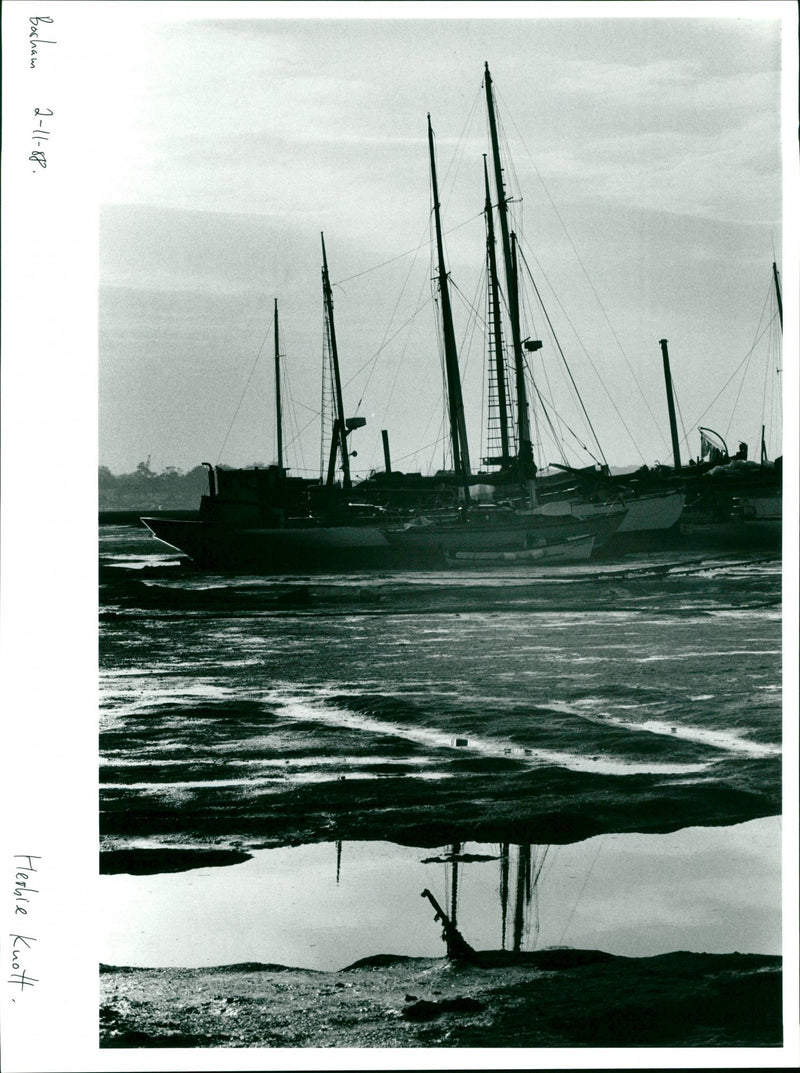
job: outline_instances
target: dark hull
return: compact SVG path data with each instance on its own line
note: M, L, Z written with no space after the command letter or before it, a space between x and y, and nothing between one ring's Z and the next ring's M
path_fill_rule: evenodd
M441 566L460 553L519 551L534 548L544 540L549 543L566 541L574 537L590 536L594 538L594 547L601 547L607 543L618 528L625 515L624 509L586 520L572 516L553 516L533 514L519 514L508 520L493 520L484 524L471 520L424 524L411 524L401 528L387 530L386 534L401 564L417 566Z
M141 519L158 539L189 556L200 567L224 570L249 570L266 573L303 570L356 570L391 566L391 549L389 543L378 528L373 526L310 526L276 529L238 526L202 521L147 517Z
M721 522L700 522L685 521L680 524L681 545L686 546L732 548L740 550L769 551L780 551L782 546L782 521L767 519L765 520L732 520Z
M591 519L529 515L514 516L514 521L484 524L470 520L408 526L394 529L375 525L310 525L267 528L173 518L144 517L142 521L158 539L188 556L198 566L209 569L274 573L287 571L352 570L383 568L440 568L447 565L447 557L462 552L503 552L534 548L544 540L550 543L586 536L593 536L595 546L606 544L624 516L623 510Z

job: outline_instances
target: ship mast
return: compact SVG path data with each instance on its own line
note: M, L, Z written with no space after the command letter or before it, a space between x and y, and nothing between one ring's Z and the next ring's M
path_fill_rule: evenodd
M678 433L675 409L673 384L671 375L667 340L663 339L659 341L662 353L663 367L668 408L668 412L672 445L674 469L677 474L681 472L681 464Z
M485 86L499 218L500 220L508 306L511 325L515 372L515 381L517 401L518 449L517 459L521 478L524 482L530 482L531 499L534 495L533 479L536 469L534 463L529 421L525 371L520 326L518 287L508 220L508 200L505 191L500 153L491 77L487 62L485 68Z
M276 408L277 442L277 465L282 472L284 463L283 458L282 416L280 366L279 345L279 324L277 299L274 299L274 346Z
M344 414L341 383L333 309L333 302L324 241L324 234L321 235L323 261L322 276L326 318L326 324L330 354L333 371L333 378L335 417L332 439L331 452L326 484L330 487L333 483L336 452L340 453L343 476L343 488L348 491L352 487L346 438L347 431Z
M428 136L430 157L432 190L438 259L438 277L441 300L449 415L454 470L462 482L464 499L468 504L470 500L469 485L470 465L463 404L448 279L445 266L433 134L430 117L428 113Z
M783 333L783 315L782 298L780 280L776 262L774 261L772 266L778 310L780 322L781 330Z
M506 377L502 341L502 327L492 206L489 185L487 159L484 153L485 205L485 212L487 224L487 248L489 287L489 299L491 308L493 343L501 445L501 459L484 459L486 465L498 462L505 468L510 462L508 427L508 415Z

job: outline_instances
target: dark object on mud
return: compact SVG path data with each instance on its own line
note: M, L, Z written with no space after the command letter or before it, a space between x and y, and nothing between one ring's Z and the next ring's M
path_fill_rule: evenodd
M469 1013L480 1012L486 1008L484 1003L468 997L458 997L439 1001L419 1000L404 1008L401 1016L407 1021L429 1021L447 1013Z
M242 863L252 858L252 854L240 851L205 849L181 849L163 848L161 849L136 849L105 851L100 853L100 874L110 875L115 874L147 875L178 872L204 867L225 866Z
M426 888L420 894L429 900L435 911L435 921L441 920L443 927L442 937L446 943L448 958L452 960L472 961L476 960L476 952L466 941L441 907L432 893Z

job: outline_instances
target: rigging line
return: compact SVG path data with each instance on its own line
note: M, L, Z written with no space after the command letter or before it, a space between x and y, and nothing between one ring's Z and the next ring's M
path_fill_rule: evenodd
M254 373L259 361L265 345L270 334L274 321L274 311L263 338L260 346L232 418L229 427L217 456L216 464L218 465L243 402Z
M441 442L443 438L442 434L436 439L402 456L399 456L393 460L398 462L403 461L431 448L436 448Z
M569 916L562 930L559 940L559 946L563 941L587 884L605 841L604 836L600 836L596 851L590 865Z
M538 385L538 378L533 375L532 369L528 368L526 363L527 377L532 389L533 395L539 402L539 408L534 408L533 412L538 438L540 430L538 412L540 408L547 424L550 428L554 443L554 450L559 453L564 464L568 462L563 442L563 433L557 432L550 413L554 414L561 426L566 424L553 403L547 403ZM542 362L542 373L552 397L553 393L547 362ZM541 334L536 329L536 319L532 310L528 310L526 302L526 313L537 334ZM537 444L539 456L544 453L544 440L540 436ZM575 436L578 443L583 447L582 442ZM596 461L593 454L587 451L590 456ZM572 431L567 425L568 431Z
M471 106L456 142L455 148L448 162L442 181L443 192L449 183L449 191L444 202L445 206L454 188L458 173L466 154L466 136L473 123L481 97L481 91L479 87L473 98ZM452 181L450 178L452 170Z
M287 367L284 363L281 368L283 386L289 403L289 410L290 434L286 446L287 451L290 446L297 444L296 456L300 463L299 470L307 471L301 437L302 433L299 429L296 409L299 403L295 398L292 386L292 381ZM307 427L313 422L309 421ZM319 415L315 414L314 420Z
M770 364L769 360L764 363L764 372L762 394L761 421L762 428L766 423L765 418L765 414L767 407L767 397L771 380L770 373Z
M532 881L534 889L537 888L539 881L548 853L550 846L546 845L533 877Z
M683 440L679 442L688 443L688 433L685 425L679 400L679 394L676 390L674 376L671 372L670 376L672 384L672 391L673 399L683 434Z
M416 253L428 246L430 239L411 249L395 256L379 264L343 279L333 282L332 286L339 287L346 283L376 271L406 257ZM472 223L478 218L482 216L483 212L478 212L473 216L443 231L445 235L455 232Z
M534 288L545 318L547 322L570 379L592 435L603 462L607 465L607 461L593 425L584 404L568 364L559 340L543 302L538 288L529 267L523 251L521 251L523 263L528 271L529 278Z
M381 344L372 359L373 363L361 393L356 409L356 414L360 410L364 397L376 367L378 357L389 341L387 337L392 323L404 294L416 261L416 256L409 266L408 271L399 292L393 309L387 324ZM416 316L422 307L418 306L411 319ZM401 331L405 327L404 323L397 331ZM396 337L397 332L392 335L392 339Z
M562 313L566 319L587 359L614 411L627 434L634 449L644 464L645 459L638 445L626 423L613 397L609 391L588 350L559 297L549 280L535 254L531 251L532 256L539 270L546 281ZM666 445L658 423L645 397L645 405L664 446ZM528 268L523 252L523 260Z
M737 375L742 366L746 363L760 341L772 325L778 314L773 314L772 318L768 322L753 343L750 348L729 378L708 406L693 424L696 425L705 418L706 415Z
M459 286L448 276L451 287L460 297L464 306L472 315L475 321L477 321L486 329L487 325L482 313L479 312L474 302L467 298ZM484 279L486 275L482 275L479 281L478 287L482 289Z
M482 316L478 311L475 304L468 299L458 286L451 281L451 287L453 288L465 307L472 316L468 319L468 323L463 333L459 350L459 354L463 354L466 349L466 358L462 360L462 365L461 372L465 373L469 365L472 348L471 342L467 346L467 333L471 331L473 337L476 330L476 322L480 322L486 329L486 324Z
M393 396L400 370L404 366L406 353L409 345L410 337L410 332L406 338L396 366L395 375L386 401L381 419L381 426L385 426L388 412ZM424 278L420 284L417 300L417 309L411 319L415 319L419 313L432 300L430 295L421 303L421 296L425 286ZM381 445L376 441L370 458L373 463Z
M473 315L469 318L462 337L461 348L461 353L466 352L466 358L463 365L463 370L465 374L472 357L475 336L480 322L486 329L486 324L482 316L477 310L478 295L484 288L482 276L476 285L476 294L471 305L467 301L466 296L461 294L460 289L456 288L458 294L471 310Z
M315 417L310 419L303 427L299 429L291 439L286 444L287 447L292 446L315 421L319 414L315 414Z
M747 364L743 370L741 379L733 405L725 432L725 438L727 439L734 418L749 369L750 359L752 356L752 351L748 358Z
M321 415L321 411L317 408L311 407L304 403L297 400L293 400L294 405L298 406L314 414L318 417L322 416Z
M562 438L555 433L550 416L550 408L555 412L561 425L575 440L581 449L600 466L600 461L592 451L557 411L553 405L545 400L533 378L529 376L530 384L540 403L554 437L556 447L561 453L562 460L567 464L567 459L560 442Z
M564 464L568 464L568 462L563 444L563 435L560 435L556 432L551 415L551 409L547 404L535 380L531 376L530 383L534 393L539 403L539 407L546 423L550 429L553 438L555 450L560 453L561 459ZM543 453L544 444L540 439L539 448L539 455ZM560 416L553 406L553 409L560 421ZM569 427L565 426L569 432L575 435ZM579 444L582 442L575 436ZM594 458L590 451L589 456Z
M433 299L429 296L411 315L404 323L400 325L394 334L387 339L375 353L368 359L362 365L348 380L344 382L344 387L348 387L379 355L397 336Z
M599 297L581 257L563 220L531 153L526 144L524 138L514 122L513 115L510 115L512 125L520 140L536 173L538 179L576 257L588 284L597 302L601 312L624 359L629 372L643 400L652 420L656 421L648 402L614 327ZM634 441L632 440L641 457L643 457Z

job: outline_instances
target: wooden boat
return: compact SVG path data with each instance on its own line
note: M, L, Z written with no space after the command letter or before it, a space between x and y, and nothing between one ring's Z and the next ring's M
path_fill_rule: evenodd
M588 560L591 555L595 539L594 535L568 537L564 541L543 542L535 547L517 550L499 551L459 551L452 553L445 553L445 562L450 566L521 565L533 563L545 565Z

